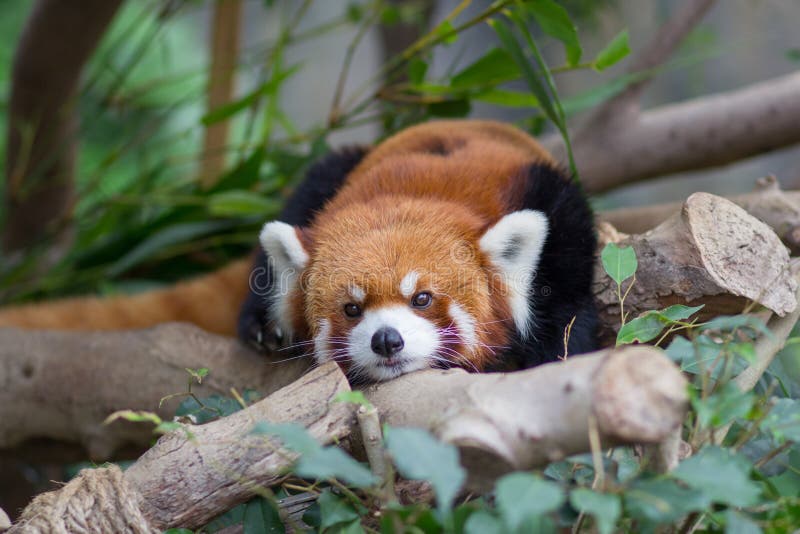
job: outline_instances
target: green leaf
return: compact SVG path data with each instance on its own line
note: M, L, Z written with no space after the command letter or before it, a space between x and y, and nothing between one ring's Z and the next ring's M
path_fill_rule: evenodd
M296 64L287 69L274 74L268 81L238 100L226 104L209 112L201 118L202 125L208 126L227 119L241 111L253 105L263 96L274 94L281 86L283 82L289 78L299 70L302 65Z
M257 435L265 435L278 437L286 448L304 455L313 453L319 451L322 447L319 443L303 426L296 423L271 423L264 421L259 421L253 427L251 433Z
M453 76L450 81L451 88L480 87L497 84L518 79L521 75L521 71L512 57L506 50L493 48L482 57Z
M338 524L361 519L356 510L343 498L334 495L330 490L326 489L319 495L318 502L320 508L321 518L320 528L325 529Z
M525 53L513 35L510 28L502 21L498 20L489 20L488 23L494 30L497 34L501 42L519 68L531 91L537 99L541 107L549 119L557 124L559 119L549 94L546 89L539 76L532 66Z
M759 502L760 490L757 484L750 480L749 474L751 467L748 461L729 450L714 446L709 446L701 450L691 457L683 461L670 473L675 477L683 481L691 487L701 491L708 498L717 503L727 504L737 507L743 507L755 505Z
M364 534L365 532L363 528L360 520L355 520L345 525L342 525L330 532L335 532L335 534Z
M744 417L749 413L755 399L755 395L752 391L743 393L734 382L728 382L706 399L698 398L695 392L691 396L692 405L702 426L719 427L735 419Z
M207 209L212 216L221 217L251 215L258 215L265 218L279 211L281 203L274 199L267 198L259 193L243 190L231 190L213 194L208 198Z
M658 312L646 312L641 316L634 319L628 322L621 327L617 335L616 344L619 345L629 344L635 342L645 343L652 340L658 336L666 326L657 313Z
M496 105L511 107L528 108L534 108L539 106L538 101L535 96L529 93L500 89L490 89L481 91L472 95L472 99Z
M457 99L441 102L432 103L427 106L429 114L437 117L456 118L463 117L470 113L471 107L470 100L465 98L463 99Z
M793 48L786 51L785 55L788 60L795 62L800 62L800 49L796 48Z
M258 182L261 175L262 166L265 166L265 152L263 147L258 147L246 158L225 174L220 177L218 181L206 192L211 194L234 189L248 189Z
M238 223L234 221L218 220L207 220L203 221L174 224L162 229L151 235L109 266L105 274L110 277L116 277L133 267L174 245L191 241L200 237L232 227Z
M570 66L574 66L580 61L582 50L576 28L567 12L562 6L551 0L538 0L525 4L544 32L562 42L564 46L567 58L567 62Z
M316 451L302 455L294 468L295 474L301 477L321 479L328 479L335 478L356 487L366 487L375 484L377 480L369 469L349 456L337 447L326 447Z
M454 446L440 442L425 430L414 428L388 428L384 430L386 445L400 474L409 479L430 481L434 489L439 509L449 510L466 477L465 471L459 463L458 451Z
M244 534L281 534L285 533L285 528L277 510L270 502L263 498L255 498L247 503L245 506L242 524Z
M710 506L711 502L702 492L691 488L686 488L680 485L674 480L661 478L635 481L624 495L625 509L633 517L647 523L661 524L674 522L691 512L704 510Z
M610 43L602 50L598 54L592 64L593 68L599 72L615 64L628 55L631 51L629 45L629 38L628 31L624 30L614 37Z
M694 346L692 342L685 338L680 336L675 336L665 350L666 355L676 363L690 362L694 359L695 351Z
M564 495L561 487L557 484L528 473L516 472L503 477L497 482L495 491L497 507L506 524L510 529L515 530L532 517L543 515L556 509L564 502Z
M470 515L465 524L464 529L464 534L505 534L507 531L501 521L487 511L479 510Z
M459 36L458 32L455 32L455 28L449 20L445 20L434 29L432 33L438 38L442 38L442 44L449 45L457 42Z
M659 317L668 322L674 322L681 321L688 318L703 308L703 305L692 307L681 305L673 305L657 312Z
M372 406L370 402L367 400L362 391L356 390L349 391L343 391L338 394L333 398L333 402L340 402L351 403L359 405L368 408Z
M601 259L605 271L619 286L624 281L633 276L637 270L638 264L635 251L631 246L624 247L620 247L613 243L608 243L601 252Z
M774 439L780 443L790 440L800 443L800 400L796 399L783 398L773 400L773 404L768 414L761 425L761 430L770 434Z
M411 84L419 84L423 82L428 69L428 63L419 58L415 57L410 60L408 66L408 78Z
M771 338L774 337L765 324L760 318L750 315L737 315L735 316L719 316L698 327L699 331L712 330L717 330L726 332L741 331L748 333L760 333Z
M740 513L730 509L725 511L725 534L760 534L764 531L757 524L741 513Z
M611 534L617 521L621 514L622 509L619 496L608 494L599 493L587 488L577 488L570 493L570 502L573 507L578 510L594 517L598 531L602 534Z

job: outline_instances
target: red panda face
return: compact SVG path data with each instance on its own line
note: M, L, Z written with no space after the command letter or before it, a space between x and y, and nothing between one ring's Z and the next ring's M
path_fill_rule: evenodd
M491 301L488 272L477 242L480 235L481 221L433 201L387 199L350 207L347 212L332 216L318 224L310 254L310 260L302 281L305 297L305 316L314 337L317 359L332 359L341 363L353 378L385 380L413 370L439 366L461 366L478 370L485 366L487 344L480 335L483 323L491 323L497 319Z
M515 293L515 281L506 277L506 266L515 256L526 257L525 235L506 232L500 222L491 227L464 208L440 201L384 197L365 204L349 205L346 211L327 213L310 229L303 246L298 231L282 223L269 223L262 234L262 242L269 256L276 261L276 274L288 279L295 275L280 274L290 264L302 271L297 287L302 296L302 311L318 361L337 360L352 379L371 381L386 380L417 369L457 366L476 371L484 370L502 349L528 307L527 288L530 284L530 269L526 268L521 292ZM544 235L539 232L535 255L522 258L527 266L538 257ZM519 224L506 225L516 232ZM280 312L290 313L287 303Z

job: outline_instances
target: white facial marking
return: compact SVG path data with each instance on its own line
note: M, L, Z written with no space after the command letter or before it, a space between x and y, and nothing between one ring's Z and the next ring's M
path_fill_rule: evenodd
M330 337L331 327L330 321L326 319L322 319L319 324L317 335L314 337L315 357L319 363L323 363L332 359L329 340Z
M362 374L373 380L387 380L408 372L429 367L429 362L436 354L440 347L439 334L434 324L416 314L404 305L395 305L373 310L366 310L359 324L348 333L348 354L352 361L354 374ZM403 339L404 347L400 352L390 358L384 357L372 352L371 341L375 332L384 326L396 329Z
M282 331L287 342L291 342L293 335L290 319L292 315L290 308L290 295L296 288L300 273L308 262L308 255L302 245L293 226L279 221L265 223L260 234L259 239L271 265L271 273L273 285L273 301L270 313Z
M478 342L476 331L476 319L471 315L460 305L456 302L452 301L448 309L449 314L458 330L459 335L464 345L470 352L474 352Z
M531 284L549 228L548 220L542 212L534 210L522 210L506 215L501 219L483 235L479 243L480 247L488 256L504 277L505 285L509 292L508 299L516 328L523 339L527 337L532 319L529 307L529 295Z
M361 303L363 303L366 297L365 291L360 287L352 284L349 288L349 294L354 301Z
M404 297L409 298L414 294L417 284L419 277L419 273L412 270L401 280L399 288L401 293Z

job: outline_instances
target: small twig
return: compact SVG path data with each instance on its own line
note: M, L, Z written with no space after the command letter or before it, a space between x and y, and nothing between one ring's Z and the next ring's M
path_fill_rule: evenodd
M754 465L757 469L761 468L783 452L792 446L795 442L788 440L778 447L776 447L756 461Z
M678 426L675 431L659 443L655 445L646 447L645 456L652 470L659 473L666 473L672 470L678 465L680 458L680 451L682 440L682 427Z
M356 50L369 29L372 28L375 21L380 14L381 10L375 9L370 17L366 18L349 44L346 50L341 70L338 79L328 118L328 125L331 127L337 124L341 116L341 100L352 62Z
M714 0L688 0L682 9L678 10L643 49L641 53L632 61L628 74L642 73L650 71L652 75L646 76L630 85L623 91L603 105L596 111L589 123L595 123L599 120L606 124L623 110L638 112L638 100L643 90L653 78L652 74L657 72L656 68L665 62L687 35L699 22L714 3Z
M605 484L605 473L597 420L593 415L588 417L588 424L589 440L595 473L592 489L598 489L602 490Z
M376 406L369 406L361 406L356 413L362 437L363 444L371 470L378 477L383 481L387 473L386 458L384 452L381 426Z

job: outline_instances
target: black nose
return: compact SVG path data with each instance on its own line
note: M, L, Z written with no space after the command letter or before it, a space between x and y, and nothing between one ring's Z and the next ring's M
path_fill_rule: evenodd
M376 354L387 357L391 356L401 351L405 345L402 337L396 329L389 327L382 327L375 332L371 340L371 348Z

